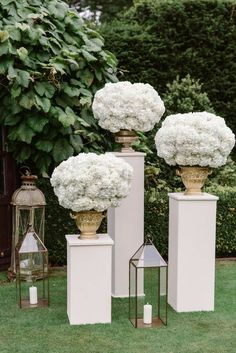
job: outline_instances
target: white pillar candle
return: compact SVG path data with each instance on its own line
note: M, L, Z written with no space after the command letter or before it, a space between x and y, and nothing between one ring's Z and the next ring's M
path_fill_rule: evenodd
M37 287L33 286L32 285L29 289L30 304L36 304L38 303L37 292Z
M144 305L143 310L144 308L143 313L143 323L146 324L151 324L152 322L152 305L151 305L147 303L148 304Z

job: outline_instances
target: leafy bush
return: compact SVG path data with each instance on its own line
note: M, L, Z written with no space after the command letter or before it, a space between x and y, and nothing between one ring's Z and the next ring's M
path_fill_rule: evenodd
M166 90L166 84L174 80L177 75L184 77L188 74L195 79L199 79L203 85L202 87L209 97L217 114L225 118L229 126L236 132L236 48L235 44L236 34L235 28L236 24L236 0L144 0L142 1L135 1L135 5L124 15L118 20L102 26L102 33L105 38L107 46L112 49L119 61L119 67L123 72L122 78L134 82L147 82L156 88L163 98ZM179 109L178 104L174 113Z
M109 146L109 139L102 135L94 119L90 108L93 95L107 81L116 81L115 72L116 60L114 56L103 49L104 43L103 38L95 31L85 25L76 11L70 10L67 4L60 0L20 0L0 0L0 23L1 27L0 36L0 78L1 82L0 93L1 102L0 109L0 123L8 126L8 137L9 147L18 163L31 160L41 172L48 172L48 167L57 164L75 153L88 150L101 151Z

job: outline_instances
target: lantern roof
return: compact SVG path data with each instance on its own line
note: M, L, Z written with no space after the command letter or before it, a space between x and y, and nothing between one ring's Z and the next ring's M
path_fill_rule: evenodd
M42 206L46 205L45 199L44 195L40 189L38 189L34 181L38 179L36 175L32 175L30 174L32 173L28 172L26 174L21 176L22 183L21 187L14 192L12 197L11 204L15 206L22 206L26 207L26 206L30 207L37 206Z
M154 245L151 239L148 237L144 243L136 252L132 257L130 260L135 266L140 268L151 267L165 267L168 265L167 264L162 257Z
M29 225L25 235L20 245L19 246L19 250L18 250L20 254L25 253L46 252L47 250L45 246L35 231L32 225Z

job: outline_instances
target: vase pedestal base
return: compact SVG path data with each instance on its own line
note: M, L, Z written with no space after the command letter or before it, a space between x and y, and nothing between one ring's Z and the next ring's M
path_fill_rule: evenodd
M67 243L67 312L70 324L75 325L102 323L111 323L111 260L113 240L106 234L98 234L98 239L90 240L80 240L77 235L66 235Z
M171 193L169 196L169 245L168 268L168 302L176 312L206 311L210 311L214 310L215 265L215 245L216 223L216 206L218 197L204 193L201 195L187 196L182 193Z

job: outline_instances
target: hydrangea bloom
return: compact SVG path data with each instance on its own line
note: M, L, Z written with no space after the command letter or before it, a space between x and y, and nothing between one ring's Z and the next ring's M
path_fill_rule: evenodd
M136 83L133 84L127 81L121 81L123 82L111 83L107 83L104 88L97 91L95 95L92 107L94 116L98 121L98 123L101 127L114 133L124 129L129 130L148 131L152 129L156 123L158 123L165 110L164 104L157 92L150 84Z
M51 179L51 184L58 199L60 205L76 212L90 210L103 211L112 206L118 206L121 199L127 196L130 190L133 170L131 166L121 158L117 158L113 154L109 153L102 155L97 155L93 153L82 153L77 156L69 158L54 169Z
M177 114L168 116L163 122L161 127L156 133L155 140L158 156L164 158L167 164L171 165L190 166L207 166L215 168L224 165L235 143L235 137L231 129L226 126L224 119L211 113L205 112L192 112L194 113Z

